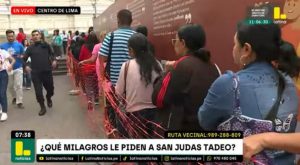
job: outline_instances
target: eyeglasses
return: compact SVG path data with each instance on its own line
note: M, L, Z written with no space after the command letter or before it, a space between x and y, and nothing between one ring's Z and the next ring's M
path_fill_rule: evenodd
M176 41L180 39L172 39L172 45L175 45Z

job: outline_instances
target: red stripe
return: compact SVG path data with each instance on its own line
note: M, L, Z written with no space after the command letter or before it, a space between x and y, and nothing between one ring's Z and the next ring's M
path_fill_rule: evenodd
M157 106L158 108L162 108L163 107L163 103L164 97L166 93L166 92L170 79L171 75L170 77L170 71L166 76L163 81L162 86L159 92L157 99Z
M176 61L174 65L174 69L175 69L178 63L182 61L188 57L190 56L188 55L181 57L180 59Z
M163 81L162 86L158 94L158 96L156 102L158 108L163 108L164 105L163 104L164 99L167 89L168 86L171 78L171 72L168 72L166 76ZM183 57L176 61L174 65L174 69L176 68L177 64L187 58L189 56L183 56Z
M12 6L11 9L11 14L14 15L32 15L36 14L36 7L32 6Z

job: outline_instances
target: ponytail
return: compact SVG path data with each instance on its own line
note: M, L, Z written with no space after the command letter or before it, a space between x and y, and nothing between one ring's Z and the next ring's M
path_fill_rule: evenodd
M211 58L210 52L211 51L209 51L204 48L201 48L197 50L192 52L193 55L199 58L203 61L207 63L210 62L210 56Z
M207 63L210 62L210 52L204 48L206 43L206 37L205 32L202 26L198 24L186 24L188 25L184 25L178 29L178 37L180 40L184 40L186 48L190 51L187 53L189 53L197 57L203 61Z
M293 78L297 78L299 77L300 69L300 59L297 55L296 51L294 47L291 43L285 41L281 41L280 44L280 52L278 60L278 69L287 74L291 77Z

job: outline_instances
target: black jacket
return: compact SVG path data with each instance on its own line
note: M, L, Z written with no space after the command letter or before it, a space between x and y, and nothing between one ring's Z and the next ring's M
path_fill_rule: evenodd
M175 69L168 73L164 76L157 80L154 85L154 91L152 97L153 103L158 106L159 109L156 116L156 122L167 130L197 131L201 131L202 130L197 118L197 113L199 108L203 103L204 99L206 96L211 85L214 81L219 75L218 71L214 64L208 63L203 62L201 59L194 56L185 56L180 59L177 63Z
M52 69L52 61L56 59L55 58L53 51L48 43L44 42L37 42L32 45L28 47L25 53L24 61L28 61L27 60L29 56L31 59L31 66L32 72L36 72L51 71Z

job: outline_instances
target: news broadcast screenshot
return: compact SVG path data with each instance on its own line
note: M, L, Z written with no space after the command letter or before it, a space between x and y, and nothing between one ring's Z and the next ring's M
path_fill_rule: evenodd
M91 165L300 165L300 0L101 0L0 0L0 165L24 164Z

